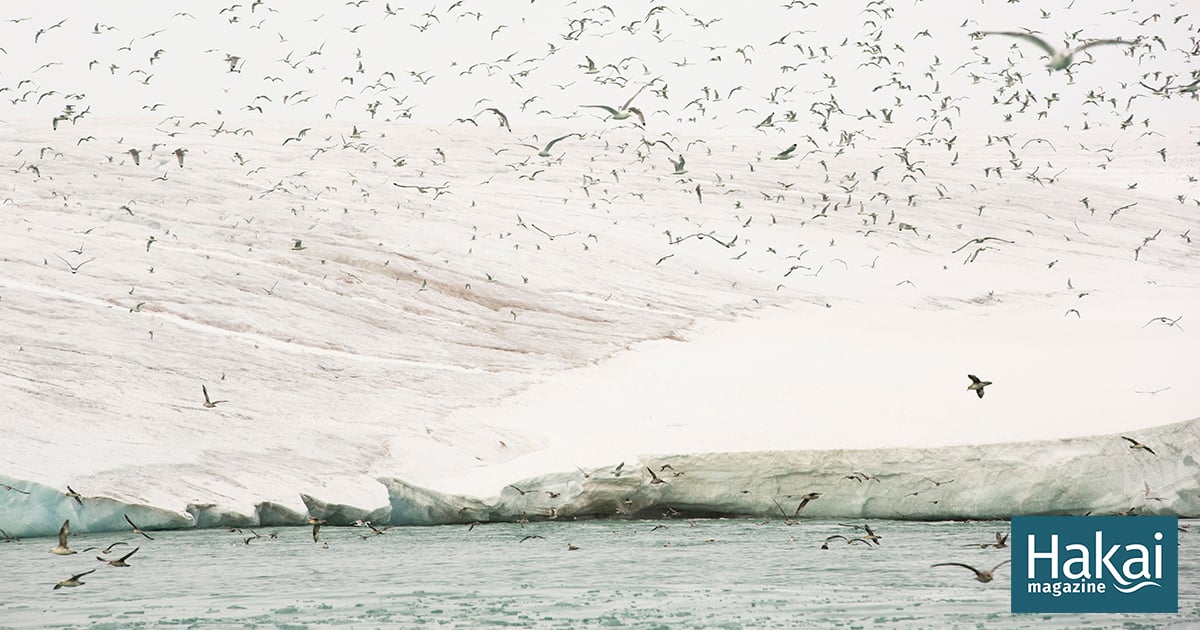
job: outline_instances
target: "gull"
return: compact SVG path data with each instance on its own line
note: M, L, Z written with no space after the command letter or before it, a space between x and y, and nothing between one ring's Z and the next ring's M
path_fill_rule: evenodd
M111 553L113 548L117 546L124 545L129 545L127 543L119 541L111 544L101 550L101 553L108 554L106 553ZM89 551L101 548L97 547L93 547L84 548L83 552Z
M633 101L645 88L654 83L657 79L645 84L619 108L615 108L605 105L585 105L582 107L599 108L609 112L613 120L623 120L628 119L631 115L636 115L642 126L646 126L644 116L640 109L631 106Z
M72 498L77 501L78 504L82 506L83 504L81 495L75 491L68 485L67 487L67 491L65 494L66 497Z
M776 505L784 519L786 525L791 526L796 524L799 522L788 517L782 506L778 501L773 499L773 501Z
M977 545L980 548L994 548L1001 549L1007 547L1008 534L1001 532L995 532L995 543L983 543ZM966 546L975 547L975 544L968 545Z
M52 590L56 590L63 587L77 587L85 583L78 579L96 571L96 569L87 571L72 575L72 576L57 583Z
M800 513L807 505L812 500L819 499L822 493L816 492L811 492L800 496L802 500L795 511L793 517L798 517Z
M1130 45L1135 43L1117 39L1102 39L1092 40L1074 48L1065 48L1057 50L1044 40L1030 33L1018 32L981 32L980 35L1000 35L1013 37L1030 42L1042 49L1051 58L1046 66L1053 70L1064 70L1074 63L1073 56L1078 53L1095 46L1111 44Z
M485 108L479 113L486 112L491 112L497 116L501 126L511 132L511 128L507 116L497 108Z
M545 147L540 149L537 156L547 158L551 157L550 152L555 144L563 140L573 136L578 136L581 140L583 136L577 133L571 133L551 140ZM537 146L524 143L519 143L523 146L538 149Z
M984 381L972 374L968 374L969 379L973 382L966 388L969 390L974 390L981 399L984 395L984 388L993 383L990 381Z
M127 514L124 515L124 520L132 527L134 532L141 535L150 541L154 539L150 536L131 521Z
M65 259L60 256L56 255L59 259L63 261L70 269L72 274L76 274L80 268L84 265L96 260L95 258L91 258L87 260L74 265Z
M960 566L972 570L976 575L976 580L982 583L992 582L994 576L994 572L1001 566L1011 561L1005 560L994 566L991 570L984 571L977 569L969 565L961 563L940 563L932 565L932 567L945 566Z
M1142 326L1144 328L1155 322L1161 322L1170 327L1177 327L1182 333L1182 327L1177 326L1177 322L1181 320L1183 316L1180 316L1173 319L1166 317L1157 317L1150 320Z
M20 539L12 536L2 529L0 529L0 542L6 542L4 543L13 542L19 542Z
M792 145L780 152L776 155L772 157L772 159L779 160L785 160L793 158L792 154L797 148L797 144L793 143Z
M127 152L132 158L136 166L140 166L140 151L135 148L130 148Z
M658 484L665 484L670 485L658 476L650 467L646 467L646 469L649 473L651 475L651 479L650 483L653 485Z
M58 536L58 545L50 550L50 552L56 555L69 555L77 553L76 551L69 549L67 540L69 531L69 519L66 519L60 529Z
M861 542L870 547L870 543L862 538L848 538L845 536L839 534L827 537L821 548L824 549L828 549L828 542L835 539L841 539L847 541L847 545L857 542Z
M223 400L211 401L205 385L202 384L202 392L204 396L204 402L202 406L206 408L214 408L221 403L228 402L228 400Z
M184 164L184 157L187 153L187 149L181 148L177 148L173 153L176 158L180 168L183 168Z
M312 537L314 542L318 542L318 538L320 526L326 523L326 519L318 519L313 517L309 517L306 522L313 526L312 533Z
M1149 447L1132 438L1125 436L1121 436L1121 438L1131 443L1129 447L1131 449L1138 449L1148 451L1152 456L1157 454Z
M681 175L686 173L685 164L686 162L684 157L681 153L678 157L678 161L668 158L674 169L673 175Z
M852 524L839 523L839 525L846 527L850 527L856 530L864 531L867 533L860 538L879 547L882 537L874 533L868 523L861 526Z
M108 560L104 558L97 556L97 560L104 562L113 567L130 567L125 561L137 552L141 548L136 546L133 550L121 557L113 560Z
M19 489L7 484L0 484L0 488L10 491L14 491L22 494L29 495L32 493Z

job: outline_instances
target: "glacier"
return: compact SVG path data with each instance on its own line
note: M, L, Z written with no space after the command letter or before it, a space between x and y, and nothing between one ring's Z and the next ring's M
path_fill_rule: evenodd
M548 520L713 518L720 517L941 520L1004 519L1021 515L1094 515L1126 514L1200 517L1200 419L1140 431L1141 440L1156 452L1134 449L1118 434L1046 441L929 448L725 452L647 456L602 467L550 473L511 482L492 498L469 497L423 488L396 478L379 478L388 491L388 505L372 509L326 503L304 494L307 514L259 505L254 516L189 504L186 515L146 506L128 505L102 497L86 497L81 505L51 488L0 477L0 482L31 492L0 494L0 522L7 523L6 533L14 537L51 535L67 517L77 532L126 530L125 513L146 530L197 527L241 527L303 525L310 515L332 526L351 526L364 521L401 526L415 526ZM810 492L818 495L796 511L794 507Z
M566 9L535 11L498 33L478 20L444 21L445 36L401 41L372 26L354 34L312 2L282 4L271 18L290 40L204 12L187 18L153 2L77 8L62 27L34 36L66 15L49 3L14 4L32 19L0 23L4 46L0 132L0 528L13 537L52 535L68 517L75 532L123 529L126 514L146 530L370 522L418 525L540 519L732 515L772 518L794 514L798 495L820 491L799 517L1002 518L1016 514L1137 512L1197 516L1195 463L1200 310L1195 119L1189 20L1150 19L1146 9L1106 0L1045 18L1025 6L898 6L880 45L894 46L895 68L843 31L763 35L762 23L791 23L796 15L775 5L746 12L707 2L692 9L718 19L699 29L684 13L660 12L663 37L599 24L581 40L545 41L562 28ZM1144 38L1138 47L1102 49L1068 74L1048 72L1031 48L972 35L967 20L1013 29L1023 18L1047 28ZM639 86L646 124L610 120L580 103L620 103ZM803 10L812 23L859 24L858 8L832 4ZM622 81L580 70L585 54L605 64L633 50L640 56L612 64ZM157 59L154 35L126 46L128 32L165 27L174 40ZM1180 80L1150 92L1133 79L1153 72ZM983 400L966 390L968 373L994 381ZM491 104L506 112L512 131L476 112ZM536 154L548 139L567 135L548 159ZM291 49L321 51L290 68ZM1129 449L1122 435L1141 440L1158 454ZM502 0L487 11L518 11L524 3ZM792 143L800 145L793 159L772 159ZM631 24L645 11L614 7ZM286 75L287 91L260 78ZM227 55L249 64L233 73Z

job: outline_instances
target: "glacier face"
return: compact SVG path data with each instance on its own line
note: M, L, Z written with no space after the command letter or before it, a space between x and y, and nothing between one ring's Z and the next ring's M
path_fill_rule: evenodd
M573 519L734 517L938 520L959 519L1005 519L1015 515L1150 514L1200 518L1200 419L1138 431L1136 439L1155 453L1135 448L1119 434L1046 441L946 447L730 452L646 456L601 467L546 474L511 482L490 499L438 492L395 478L379 478L389 494L388 505L368 508L328 503L304 494L305 514L262 502L253 515L191 504L186 515L89 496L81 504L54 489L0 477L0 482L31 493L0 492L0 520L11 537L52 535L68 517L74 531L126 531L126 513L145 530L199 527L244 527L303 524L310 515L341 527L364 521L407 526Z
M443 496L388 478L392 525L429 524L430 513L451 518L447 521L598 518L664 518L694 516L733 516L792 517L805 494L816 493L819 497L805 502L800 517L936 520L959 519L1004 519L1015 515L1150 514L1200 517L1200 419L1138 431L1135 438L1155 452L1135 449L1118 434L1045 441L945 447L735 452L648 456L606 467L545 475L514 482L487 506L470 504L463 497ZM656 483L647 469L653 470L663 483Z

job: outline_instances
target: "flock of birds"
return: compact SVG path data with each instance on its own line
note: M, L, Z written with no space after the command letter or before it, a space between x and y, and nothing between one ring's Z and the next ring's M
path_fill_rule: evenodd
M276 155L313 162L359 153L392 170L396 207L440 208L495 181L542 182L584 155L571 146L603 147L567 185L572 202L601 211L646 196L640 191L615 192L635 168L702 204L730 203L731 228L722 232L685 217L686 232L664 230L666 254L647 267L661 267L686 246L712 246L737 262L754 248L777 291L797 272L817 276L826 265L848 263L836 256L815 265L801 259L810 249L777 250L749 245L749 226L778 223L768 204L787 202L809 214L800 227L853 213L853 234L887 248L904 236L922 240L921 205L970 198L928 172L981 167L985 179L1052 185L1062 177L1044 156L1049 140L1022 136L1006 124L1062 117L1063 108L1091 109L1089 118L1068 119L1073 131L1131 130L1156 141L1150 119L1133 106L1139 101L1197 100L1200 71L1171 72L1200 58L1200 41L1185 9L1168 16L1133 5L1112 12L1110 24L1127 18L1138 26L1135 37L1088 39L1070 32L1061 48L1037 31L983 30L968 20L936 36L928 29L900 35L886 28L899 9L887 0L867 1L858 28L827 42L809 31L791 30L768 40L690 47L700 55L656 64L648 52L596 62L585 43L613 39L637 54L641 46L686 46L691 37L705 42L721 20L658 4L643 7L567 4L559 33L547 34L536 55L526 49L496 58L459 59L439 70L419 67L420 59L406 60L407 72L364 54L353 38L401 19L404 37L427 42L455 22L493 25L489 41L504 40L515 15L461 0L423 12L374 0L360 0L312 19L319 31L340 30L341 47L294 41L281 30L266 36L283 57L271 61L216 47L203 53L237 89L203 99L243 99L233 112L224 104L209 118L153 89L174 52L163 33L186 32L198 17L178 11L160 31L129 33L100 21L87 31L98 43L123 33L133 38L115 50L89 49L89 81L110 81L127 99L158 95L131 112L89 103L98 96L48 82L60 63L50 52L79 20L75 16L43 24L24 17L7 19L5 36L31 40L40 66L26 76L0 75L9 113L29 115L53 111L47 123L63 140L10 166L15 190L36 180L72 145L68 131L81 125L96 132L76 139L73 147L106 142L106 165L159 168L173 157L175 165L149 181L170 184L169 170L196 168L196 152L211 164L223 151L256 187L263 160L249 151L264 144L251 121L303 106L344 129L313 134L309 125L279 141ZM413 147L410 155L388 154L382 147L384 133L364 131L366 123L418 121L464 130L490 120L514 141L482 140L499 164L483 182L445 181L436 175L451 159L452 147ZM703 76L703 66L750 68L768 56L791 60L771 72L778 85L695 85L681 96L673 75ZM987 134L988 164L971 159L957 129L970 98L949 91L951 83L987 97L995 114L972 114L974 122L1000 120L1000 131ZM212 11L243 40L272 30L276 14L294 9L277 0L257 0ZM446 71L458 71L460 80L504 85L508 100L458 93L460 117L420 107L421 95L437 92ZM699 174L718 141L705 131L715 125L764 141L743 154L742 172ZM838 171L838 160L880 133L908 125L907 142L885 148L884 162L867 173ZM155 115L149 147L102 135L104 115ZM784 163L812 170L811 182L775 181L750 194L729 197L731 183ZM325 191L309 189L304 171L276 178L254 201L274 195L317 201ZM553 232L517 216L511 230L589 247L599 247L596 233ZM998 236L977 236L950 253L965 253L964 266L1015 241ZM860 61L859 73L883 80L864 91L838 87L853 80L833 70L839 59ZM1094 75L1124 57L1147 65L1146 71L1118 79L1119 89ZM960 52L904 62L907 47L936 38ZM862 535L831 534L823 543L878 546L881 538L868 526L851 525ZM1102 169L1119 156L1114 148L1080 146L1080 152ZM1139 202L1100 210L1085 195L1078 203L1093 218L1098 210L1110 222ZM1187 25L1188 41L1166 41L1153 30L1158 24ZM114 558L117 543L103 549L98 561L123 569L140 546ZM990 582L1004 561L987 570L951 561L932 565L968 568L979 582ZM351 173L344 184L366 199L383 194ZM343 74L335 91L296 87L331 74ZM798 24L817 3L793 0L783 6ZM62 524L53 555L70 556L68 520ZM73 275L97 258L84 259L81 245L74 261L55 254ZM967 389L982 399L991 382L969 373ZM776 503L788 526L820 492L810 492L791 515ZM52 588L79 587L92 569L72 574ZM251 73L266 92L249 98L242 77ZM1132 249L1131 263L1160 236L1161 229ZM629 96L598 105L589 98L598 91ZM1181 316L1171 314L1147 321L1178 329ZM1148 445L1122 435L1132 450L1157 455ZM213 400L202 384L203 408L212 409L228 400ZM1037 94L1028 86L1046 79L1057 87ZM1177 245L1191 244L1190 229L1170 236ZM671 483L647 466L648 485ZM529 129L561 128L548 142ZM1001 533L984 547L1005 549L1007 537ZM1177 196L1179 204L1200 202L1188 189ZM325 520L310 518L314 544ZM141 209L132 201L120 208L132 218ZM574 106L538 108L552 98L558 103L574 101ZM1069 92L1081 102L1056 106ZM3 203L21 206L11 189ZM857 472L849 478L868 483L873 477ZM81 495L68 487L67 497L82 503ZM135 533L153 540L126 516ZM358 104L354 116L338 107ZM490 271L475 282L497 281ZM364 523L377 536L387 529ZM55 189L65 204L71 192ZM425 278L414 291L431 290ZM1044 67L1026 57L1045 56ZM289 249L306 249L296 238ZM1090 90L1076 83L1098 81Z

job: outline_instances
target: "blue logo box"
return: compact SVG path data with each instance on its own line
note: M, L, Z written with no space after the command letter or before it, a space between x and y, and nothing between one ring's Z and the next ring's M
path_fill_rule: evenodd
M1011 613L1075 612L1107 612L1178 613L1178 534L1176 517L1142 516L1030 516L1011 518Z

